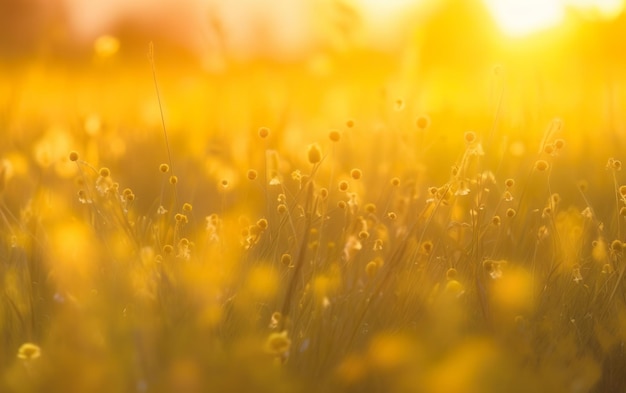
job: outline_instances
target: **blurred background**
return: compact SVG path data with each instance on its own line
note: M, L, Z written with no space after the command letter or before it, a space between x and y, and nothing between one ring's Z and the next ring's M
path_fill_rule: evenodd
M415 118L426 113L436 126L430 131L443 149L468 129L487 135L497 125L503 148L497 153L523 157L537 149L537 144L555 117L565 124L560 136L567 139L571 160L579 160L584 153L596 158L587 166L576 166L574 178L585 178L623 148L626 74L626 23L623 0L384 0L291 0L99 1L3 0L0 4L0 127L9 140L1 152L6 156L27 151L41 165L63 161L70 147L86 153L85 158L97 166L106 155L107 164L115 168L117 160L149 143L160 153L126 170L142 173L144 164L155 167L166 158L161 142L161 120L148 53L148 43L154 42L157 77L161 90L163 111L174 148L198 159L203 170L218 181L243 164L258 126L269 126L277 137L272 147L303 156L304 147L351 118L369 131L415 129ZM215 156L233 164L215 166ZM11 158L15 172L21 167L17 158ZM208 156L212 163L202 162Z

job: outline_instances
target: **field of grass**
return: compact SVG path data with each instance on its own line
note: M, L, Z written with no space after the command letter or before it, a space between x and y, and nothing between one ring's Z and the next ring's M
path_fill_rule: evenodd
M328 48L302 61L226 59L222 72L207 72L192 57L145 43L112 54L105 51L59 58L42 55L0 63L0 392L442 392L614 392L626 390L626 179L621 160L626 160L626 57L618 50L626 43L623 18L607 24L582 23L577 30L554 31L548 40L540 37L505 41L444 14L414 32L401 49L382 53L356 45Z

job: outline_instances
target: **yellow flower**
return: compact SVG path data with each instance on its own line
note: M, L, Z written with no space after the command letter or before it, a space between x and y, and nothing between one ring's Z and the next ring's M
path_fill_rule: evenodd
M41 356L41 350L39 346L35 344L31 343L23 343L18 350L17 357L24 360L30 360L38 358Z
M286 329L280 333L276 332L270 334L266 342L266 349L268 353L278 356L282 356L286 354L289 350L291 345L291 340L288 338Z

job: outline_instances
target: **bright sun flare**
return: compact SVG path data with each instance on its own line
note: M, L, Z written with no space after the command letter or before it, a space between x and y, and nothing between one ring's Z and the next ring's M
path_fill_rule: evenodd
M590 18L611 19L617 17L624 9L624 0L485 0L485 3L499 26L505 34L516 37L524 36L534 32L555 26L563 21L566 9L570 8Z

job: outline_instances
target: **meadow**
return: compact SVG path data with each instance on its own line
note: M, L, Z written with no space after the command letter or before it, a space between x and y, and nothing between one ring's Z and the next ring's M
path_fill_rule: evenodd
M221 72L207 72L192 56L155 42L107 38L89 50L61 58L40 56L3 62L0 71L0 331L0 392L442 392L609 392L625 390L626 290L626 180L624 176L626 58L617 48L624 44L624 17L607 24L579 20L578 28L555 29L548 38L496 39L490 28L443 13L415 31L401 48L386 52L363 48L340 35L339 43L303 60L285 62L269 58L240 61L225 56Z

